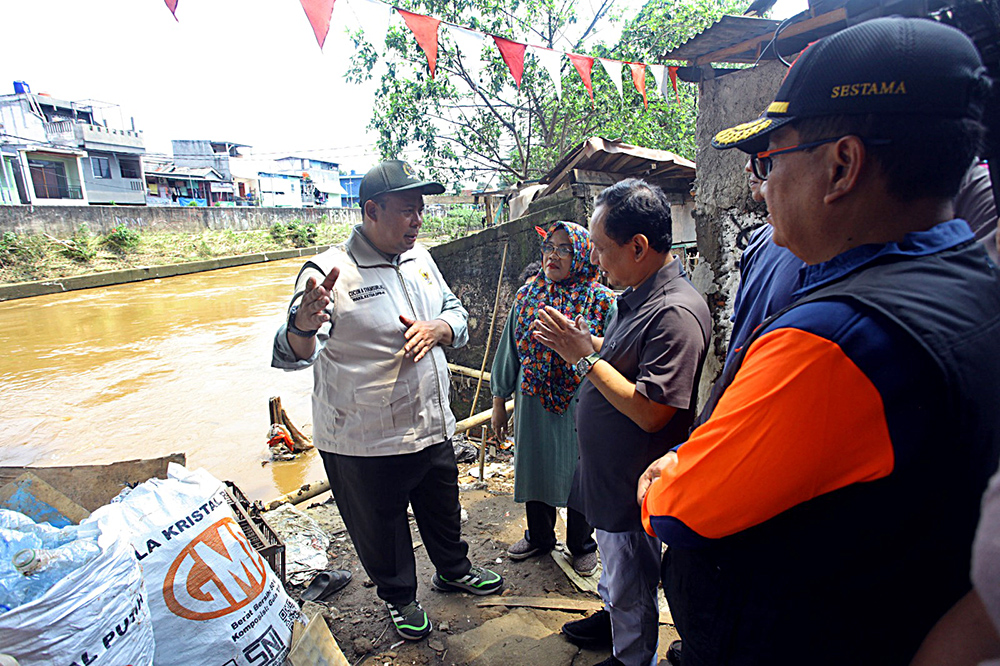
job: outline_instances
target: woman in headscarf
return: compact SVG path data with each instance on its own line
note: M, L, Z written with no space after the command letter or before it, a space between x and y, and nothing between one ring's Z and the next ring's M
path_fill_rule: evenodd
M505 326L491 372L491 390L493 394L492 427L499 440L505 436L508 418L504 401L515 394L515 501L526 503L527 530L523 538L510 546L508 556L515 561L549 552L555 545L556 507L566 507L578 456L574 411L574 396L581 380L572 367L549 348L533 339L530 328L539 307L552 306L574 321L579 314L589 322L594 335L601 336L614 311L614 292L597 282L597 267L590 262L592 243L586 228L570 222L558 221L551 224L542 245L542 268L525 282L517 293ZM592 575L597 568L597 547L592 528L581 513L568 507L566 545L572 557L574 569L582 575Z

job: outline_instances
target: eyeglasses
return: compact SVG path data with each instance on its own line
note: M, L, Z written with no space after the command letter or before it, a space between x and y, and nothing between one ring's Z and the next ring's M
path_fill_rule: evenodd
M829 143L837 141L843 137L839 136L811 142L759 152L751 156L751 170L756 177L761 180L766 180L773 166L772 156L782 154L808 150ZM861 139L867 145L886 145L892 142L885 139Z
M547 255L556 252L560 258L570 258L573 254L573 248L565 245L556 246L548 242L543 242L541 246L542 255Z

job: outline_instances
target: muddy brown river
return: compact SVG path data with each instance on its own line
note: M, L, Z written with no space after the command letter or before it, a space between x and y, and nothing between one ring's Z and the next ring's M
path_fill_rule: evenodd
M184 452L190 468L204 467L219 478L235 481L251 498L266 500L326 476L315 450L292 462L267 462L268 398L277 395L294 423L301 428L310 424L311 370L288 373L269 367L274 330L280 325L301 259L295 259L0 303L0 465L62 465L103 463Z

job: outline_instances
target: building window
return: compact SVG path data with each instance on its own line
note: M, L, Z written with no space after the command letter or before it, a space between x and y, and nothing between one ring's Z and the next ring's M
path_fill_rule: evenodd
M140 166L138 160L123 159L119 159L119 162L122 178L133 179L140 179Z
M111 177L110 163L109 158L103 157L90 157L94 177L100 179L110 179Z
M60 161L28 159L29 166L32 182L36 197L50 199L66 198L77 199L83 198L79 188L70 187L66 173L65 165Z

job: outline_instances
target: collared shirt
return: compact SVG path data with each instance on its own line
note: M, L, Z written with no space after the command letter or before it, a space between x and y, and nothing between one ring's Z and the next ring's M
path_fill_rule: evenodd
M648 465L685 438L693 418L699 375L711 328L709 309L703 298L683 275L679 259L674 259L636 288L626 290L617 300L617 314L608 327L600 355L629 381L635 383L637 391L650 400L678 410L665 427L656 433L647 433L628 417L620 412L587 379L582 383L576 413L580 453L569 504L582 512L593 526L605 531L621 532L641 529L640 513L634 499L639 477Z
M740 259L740 282L734 302L733 323L726 359L726 366L730 363L745 341L766 318L782 309L793 301L793 293L800 287L801 271L806 264L785 248L776 245L773 240L773 227L769 224L754 232Z

